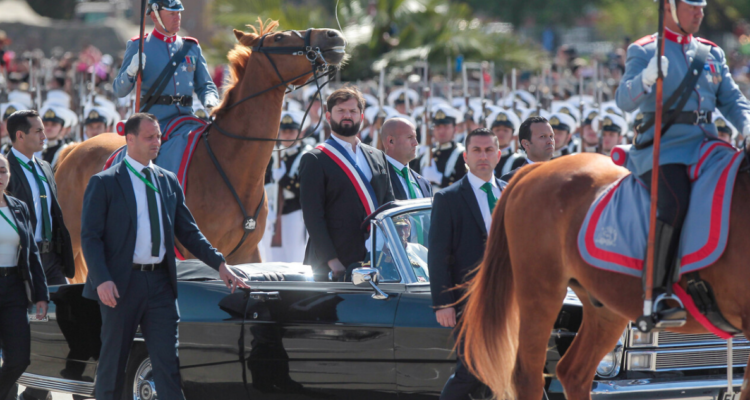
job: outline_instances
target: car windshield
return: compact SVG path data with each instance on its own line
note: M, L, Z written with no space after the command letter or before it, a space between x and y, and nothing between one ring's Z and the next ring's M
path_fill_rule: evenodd
M395 260L407 260L413 274L412 281L423 283L429 282L429 273L427 265L428 244L427 240L430 218L430 209L409 212L390 217L397 235L389 241L384 240L384 236L380 229L377 230L375 244L375 259L374 266L380 271L382 282L400 282L401 278ZM398 242L399 249L394 252L390 245Z

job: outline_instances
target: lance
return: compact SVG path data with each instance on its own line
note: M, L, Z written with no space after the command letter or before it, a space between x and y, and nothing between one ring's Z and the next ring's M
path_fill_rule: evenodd
M507 95L507 73L504 73L503 75L502 86L502 92L503 106L504 108L504 102Z
M427 110L429 99L430 87L427 58L425 59L423 79L422 100L423 109L422 114L422 123L420 131L420 143L423 147L426 143L427 129L428 118L427 115Z
M432 93L431 86L425 89L428 91L427 96L427 101L425 105L425 120L423 124L425 134L423 136L423 140L425 144L427 151L427 165L430 166L432 165L432 138L430 130L426 128L430 122L431 113Z
M468 81L468 78L466 62L465 59L462 65L462 75L463 95L465 100L465 104L468 111L469 103Z
M448 84L447 91L447 95L449 104L452 104L453 99L453 95L452 68L452 64L451 57L449 54L447 57L447 86Z
M511 101L512 105L511 106L513 111L515 112L516 110L516 104L515 99L517 86L516 69L517 68L513 68L512 70L511 81Z
M403 87L404 91L405 109L405 114L409 115L410 111L410 104L409 91L408 93L409 88L408 81L408 75L404 78L404 83Z
M145 27L146 4L146 0L141 0L141 5L140 14L141 18L140 23L140 27L138 61L138 67L136 85L135 111L140 112L141 89L142 79L142 66L143 62L142 58L143 54L143 43ZM158 12L158 10L154 10L154 12Z
M652 310L653 304L653 293L654 279L653 275L655 259L655 240L656 220L658 196L659 164L662 124L663 100L663 74L661 63L661 58L664 54L664 31L665 5L663 0L657 0L659 4L659 25L657 43L657 76L655 94L655 122L654 126L652 175L650 201L651 200L649 227L647 259L645 272L645 288L644 315L637 320L638 328L642 331L649 331L653 324Z
M497 100L497 91L495 87L495 65L494 61L491 61L489 65L490 82L489 86L490 88L493 104L493 105L496 104Z
M372 142L377 149L380 134L380 129L382 125L377 130L373 128L378 119L378 115L382 112L384 106L385 92L385 82L386 76L385 65L380 71L380 77L378 85L378 99L379 107L378 112L375 117L373 121L373 126L370 127L372 138Z
M485 70L485 64L484 62L480 64L480 76L479 89L482 109L482 113L480 121L480 124L484 124L485 118L486 109L485 94L484 78Z

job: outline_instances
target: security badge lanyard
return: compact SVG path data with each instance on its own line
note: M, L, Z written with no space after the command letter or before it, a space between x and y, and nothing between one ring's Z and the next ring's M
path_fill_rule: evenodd
M20 164L21 166L33 174L34 174L34 172L31 167L27 163L20 159L21 158L16 157L16 159ZM42 181L46 183L48 183L48 182L45 176L38 174L37 174Z
M13 223L11 219L10 219L1 211L0 210L0 215L16 232L17 233L18 233L18 229L16 225L16 224Z
M127 168L135 175L145 184L156 193L159 193L158 189L147 179L139 172L133 167L130 164L127 160L123 160Z

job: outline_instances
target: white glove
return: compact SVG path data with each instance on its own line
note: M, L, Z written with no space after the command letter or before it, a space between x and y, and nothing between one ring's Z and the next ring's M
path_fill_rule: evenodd
M422 168L421 173L423 177L429 181L439 184L443 182L442 181L443 175L438 171L435 163L433 161L432 165L426 166Z
M274 181L277 182L285 175L287 171L286 165L283 161L280 168L273 168L272 171L272 176Z
M650 87L656 82L658 75L657 56L654 56L650 61L647 67L643 70L642 75L642 82L645 87ZM663 76L666 78L668 71L669 62L666 56L661 56L661 65Z
M131 77L135 77L138 71L138 61L139 55L136 53L132 58L130 64L127 69L126 71L127 75ZM145 70L146 57L146 53L142 54L142 61L141 68Z

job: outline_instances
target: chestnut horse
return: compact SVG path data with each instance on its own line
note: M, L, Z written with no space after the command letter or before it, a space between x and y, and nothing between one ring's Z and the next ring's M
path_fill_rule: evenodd
M209 132L208 139L212 150L250 216L261 206L256 228L226 262L232 264L261 261L257 246L263 235L268 210L264 195L264 177L278 133L286 85L303 85L313 74L313 63L307 58L316 54L291 54L283 49L305 48L305 38L309 35L310 47L322 55L313 62L318 66L325 62L334 67L338 66L344 59L345 40L338 31L327 29L276 32L277 22L273 21L265 25L259 20L259 30L251 26L253 33L233 31L239 43L228 54L231 70L231 78L221 103L213 112L216 119ZM201 231L220 252L228 256L243 237L243 216L239 206L211 159L202 138L195 150L187 176L186 204L193 214ZM108 157L126 142L124 138L114 133L107 133L92 138L71 148L61 157L55 177L59 188L59 201L71 236L76 262L76 275L73 282L84 282L87 274L80 243L81 219L84 192L91 176L101 171ZM229 134L261 140L243 140L223 134L216 129L216 125ZM261 49L267 49L268 53L254 52L251 47L259 45L263 37ZM178 243L178 250L188 259L192 256ZM275 53L271 48L283 48Z
M572 344L558 364L556 374L564 389L568 399L589 399L596 368L604 356L613 349L627 324L642 315L643 291L640 279L596 269L584 262L577 247L577 237L588 210L599 193L628 171L613 164L608 157L592 154L566 156L549 162L530 165L519 171L504 192L495 210L484 259L475 276L467 285L466 302L458 336L464 341L463 354L470 369L489 386L498 398L541 399L545 381L543 375L548 339L569 286L583 303L583 321ZM718 306L727 320L750 338L750 298L747 288L750 278L748 237L750 224L750 210L746 205L750 195L750 175L741 171L737 176L731 209L730 234L725 252L717 262L701 271L701 277L714 287ZM685 326L670 331L682 333L708 333L695 319L689 316ZM750 400L750 391L743 391L741 400ZM687 281L684 277L680 283L684 289ZM604 306L595 307L593 298Z

